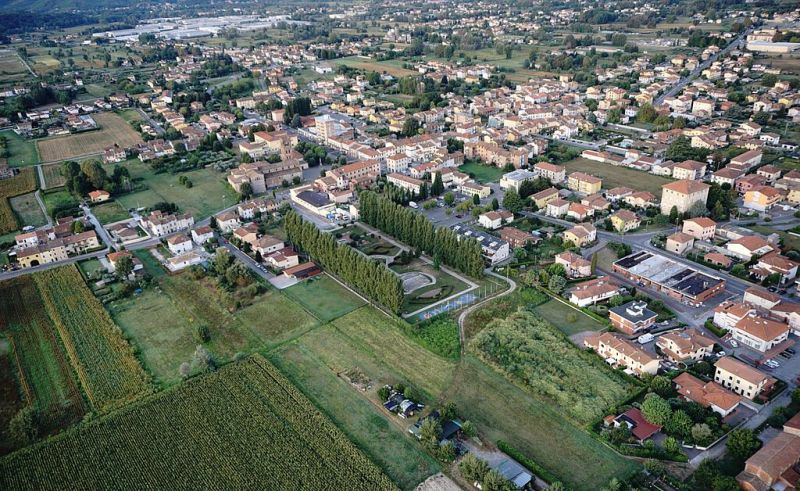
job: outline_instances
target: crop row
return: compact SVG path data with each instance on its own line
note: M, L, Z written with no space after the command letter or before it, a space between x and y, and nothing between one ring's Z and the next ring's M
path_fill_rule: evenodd
M109 486L119 489L228 489L321 490L335 489L362 490L396 490L395 485L265 359L256 356L226 366L217 372L188 381L171 390L134 403L89 424L53 438L43 444L27 448L0 460L0 489L63 489L64 482L76 489L92 489Z
M86 394L93 407L103 413L141 396L149 387L149 380L134 354L133 349L103 307L86 286L75 265L42 272L34 276L46 310L57 329Z

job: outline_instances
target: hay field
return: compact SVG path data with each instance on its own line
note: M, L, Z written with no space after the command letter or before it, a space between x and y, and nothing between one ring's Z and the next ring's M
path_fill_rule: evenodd
M142 138L124 119L113 113L101 113L93 116L99 127L98 130L60 137L44 139L37 142L41 160L47 162L63 160L103 153L104 149L116 143L123 147L129 147L143 142Z

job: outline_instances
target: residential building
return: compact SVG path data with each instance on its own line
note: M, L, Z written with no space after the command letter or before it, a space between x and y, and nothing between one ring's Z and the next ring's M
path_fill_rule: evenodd
M686 213L696 207L702 206L704 210L707 200L710 186L704 183L693 180L679 180L662 186L662 193L660 209L662 214L669 215L672 208L676 207L679 213Z
M481 214L478 220L479 224L483 227L490 230L495 230L500 228L504 225L513 221L515 216L512 212L505 210L499 210L497 211L492 211Z
M647 374L656 375L659 367L659 359L655 356L617 334L607 332L600 334L591 335L585 338L584 344L587 348L591 348L608 362L617 366L623 366L630 370L637 375Z
M725 301L715 307L713 319L714 324L721 328L728 330L733 329L738 322L750 315L754 315L756 311L751 305L744 303L729 301Z
M581 307L586 307L609 299L614 296L620 294L620 287L607 277L601 277L580 283L571 288L565 293L570 302Z
M513 249L523 247L530 243L537 243L540 239L532 234L513 227L505 227L499 230L500 238L508 243L510 248Z
M541 210L545 210L548 204L559 199L559 193L557 189L553 187L546 189L532 195L530 198L536 205L537 209Z
M601 192L602 179L582 172L575 172L570 174L568 180L568 188L573 191L585 194L592 194Z
M512 149L506 149L497 144L484 142L479 142L473 143L469 142L464 145L464 156L467 158L475 158L496 166L502 168L511 164L514 168L518 169L527 162L527 152L523 149L514 148Z
M596 228L590 223L581 223L576 225L572 228L563 232L563 241L568 241L579 247L583 247L594 242L596 239Z
M691 235L681 232L677 232L667 237L665 246L665 250L677 254L682 255L686 252L692 249L694 243L694 239Z
M481 247L483 256L486 261L493 265L500 263L510 256L510 250L509 245L506 241L486 233L462 225L458 224L450 228L458 235L459 239L464 238L477 240Z
M773 246L768 242L760 237L753 235L747 235L738 239L732 240L726 244L726 248L729 254L742 260L749 261L754 256L760 256L768 253L774 250Z
M552 183L556 184L564 181L566 177L566 167L557 165L547 162L539 162L533 165L534 171L540 176L549 179Z
M229 233L238 228L240 224L238 215L233 210L220 213L215 216L216 225L220 232L224 234Z
M391 173L387 175L387 182L392 184L398 187L409 191L415 195L419 195L421 191L424 181L401 174L397 173Z
M212 229L208 226L203 226L195 228L191 232L192 238L194 242L198 245L202 245L214 238L214 233Z
M683 221L682 232L692 237L697 240L711 241L716 233L716 222L709 218L705 217L697 217L695 218L690 218Z
M750 313L736 323L730 330L732 338L745 345L762 352L768 351L786 340L789 333L789 327L787 324L758 316L754 313Z
M610 218L612 225L617 232L624 233L638 228L641 224L641 220L637 214L625 209L621 209L614 213Z
M591 262L576 254L570 251L565 251L558 254L554 257L555 264L561 264L565 269L568 277L573 278L580 278L587 277L592 275L592 269Z
M500 181L500 187L505 190L513 188L518 192L520 187L526 181L534 180L537 176L537 173L524 169L517 169L503 175Z
M140 220L140 225L152 235L156 237L160 237L174 233L191 227L194 223L194 218L188 214L174 214L164 213L159 210L155 210L145 217Z
M773 206L782 200L782 195L780 191L770 186L759 186L745 192L743 206L746 208L762 212L769 210Z
M168 247L171 253L176 255L185 253L190 251L193 247L193 243L191 239L187 236L183 234L178 234L168 238L167 241Z
M695 402L705 408L709 408L723 417L725 417L732 413L741 403L741 396L734 393L715 382L704 382L687 372L683 372L672 380L678 393L684 400Z
M647 303L643 301L634 301L609 309L609 319L615 328L629 335L633 335L645 331L655 323L658 314L647 308Z
M792 423L798 417L796 415L786 423L783 431L763 445L757 452L747 459L744 470L738 474L736 478L743 491L750 491L783 490L792 491L797 490L797 483L800 476L798 469L800 462L800 437Z
M491 188L483 185L471 182L466 182L461 184L458 188L460 192L466 195L471 197L477 195L480 199L484 199L488 197L491 193Z
M688 160L677 164L673 167L672 177L681 180L697 180L702 179L706 172L706 165L705 163L692 160Z
M656 345L663 353L667 358L673 362L696 362L701 361L707 356L712 354L714 345L714 340L703 335L695 329L687 329L680 331L673 331L662 335L657 338Z
M730 356L726 356L719 359L715 364L715 370L714 381L738 394L743 397L750 399L754 399L767 390L771 388L775 380L762 372Z

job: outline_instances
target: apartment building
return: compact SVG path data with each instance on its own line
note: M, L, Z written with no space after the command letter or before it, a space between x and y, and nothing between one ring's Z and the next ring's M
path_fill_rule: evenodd
M618 366L623 366L639 375L645 374L656 375L659 368L659 359L631 342L616 334L606 332L601 334L589 336L584 340L584 346L592 349L600 356L610 363Z
M726 356L718 360L715 365L715 370L714 381L719 384L748 399L754 399L773 385L775 380L762 372L730 356Z
M679 213L685 213L690 211L696 204L705 207L707 200L710 186L704 183L693 180L679 180L662 186L661 209L661 213L665 215L669 215L672 208L676 207Z
M703 335L695 329L685 329L687 330L669 332L657 338L656 345L663 353L667 358L673 362L697 362L702 360L713 352L714 340Z
M594 194L600 192L602 184L602 179L582 172L574 172L568 176L568 188L573 191L585 194Z

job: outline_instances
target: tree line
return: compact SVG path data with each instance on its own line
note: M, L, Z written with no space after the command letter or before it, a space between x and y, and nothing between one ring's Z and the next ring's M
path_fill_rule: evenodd
M400 278L384 265L361 254L351 247L338 243L334 236L320 231L316 226L309 222L305 222L298 214L292 211L286 216L285 228L289 241L318 262L325 268L372 300L384 306L395 313L399 313L403 298L403 291Z
M363 191L359 197L361 219L366 223L433 257L436 264L440 262L473 277L481 276L484 266L480 244L475 240L460 239L454 231L443 227L437 228L424 216L400 205L372 191Z

